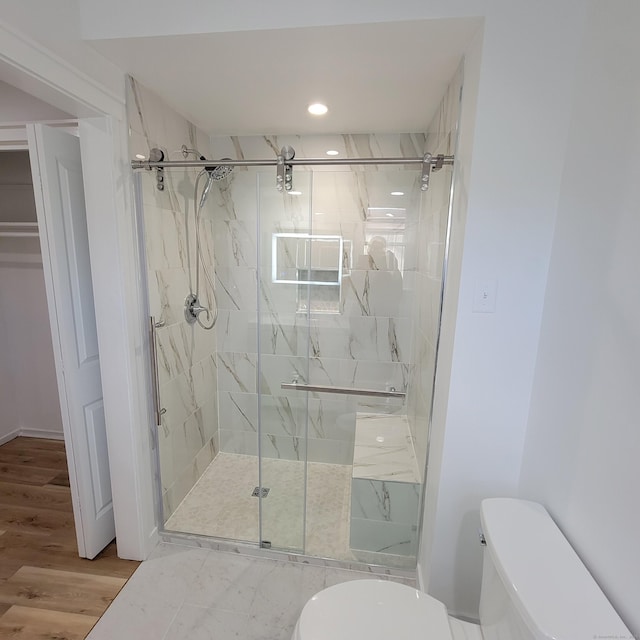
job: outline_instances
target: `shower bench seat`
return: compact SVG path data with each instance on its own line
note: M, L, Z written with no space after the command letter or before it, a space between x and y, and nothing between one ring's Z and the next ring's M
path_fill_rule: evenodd
M367 413L357 413L352 481L350 544L352 550L400 555L415 555L417 546L417 520L420 496L421 479L408 422L406 415Z

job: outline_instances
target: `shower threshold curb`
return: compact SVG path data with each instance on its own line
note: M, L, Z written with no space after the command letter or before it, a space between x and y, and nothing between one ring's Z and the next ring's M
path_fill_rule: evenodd
M259 558L265 558L309 565L337 568L368 573L375 575L402 578L416 581L416 569L408 569L396 568L357 561L341 560L312 556L291 552L269 549L250 543L241 543L234 541L228 541L195 534L167 531L158 531L161 541L190 547L201 548Z

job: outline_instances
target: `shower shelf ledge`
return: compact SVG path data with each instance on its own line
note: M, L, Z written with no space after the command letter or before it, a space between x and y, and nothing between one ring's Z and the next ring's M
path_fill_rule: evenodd
M353 478L415 483L420 484L421 478L406 415L395 415L372 413L356 413L356 424L353 469Z

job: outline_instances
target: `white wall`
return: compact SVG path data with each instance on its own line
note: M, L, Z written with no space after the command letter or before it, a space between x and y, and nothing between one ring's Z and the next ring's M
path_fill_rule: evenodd
M473 138L473 159L458 184L468 200L464 237L454 223L450 277L459 269L455 261L461 259L460 284L456 316L451 313L457 291L455 278L450 278L447 294L430 460L431 472L440 470L436 480L431 474L420 566L423 580L430 593L445 602L453 613L472 618L477 616L481 569L481 551L477 537L480 499L488 496L517 494L541 315L570 111L573 72L582 13L577 3L563 2L541 11L538 5L504 7L486 15L480 64L474 130L461 129L462 158L468 158L469 136ZM487 278L497 282L496 313L473 313L472 305L476 281ZM470 51L467 68L471 72L480 52Z
M63 436L50 326L49 321L39 243L37 238L9 242L0 237L0 343L4 346L0 360L1 378L8 381L8 389L2 392L2 410L0 414L0 441L9 434L59 438Z
M521 494L545 504L637 638L640 634L640 548L637 543L640 530L640 430L638 426L638 390L640 386L640 301L639 276L640 128L640 5L630 0L612 3L594 3L582 45L554 240L522 471Z
M0 123L10 123L14 122L21 123L33 121L48 120L60 120L69 119L70 115L4 82L0 81L0 95L2 95L2 103L0 111Z
M62 438L62 426L41 255L38 237L15 237L3 235L4 230L0 224L0 408L0 443L18 434L47 437ZM35 222L35 207L28 152L0 152L0 222Z

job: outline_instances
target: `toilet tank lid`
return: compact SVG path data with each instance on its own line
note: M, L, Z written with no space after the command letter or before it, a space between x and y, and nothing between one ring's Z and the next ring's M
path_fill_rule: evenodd
M631 638L630 633L573 549L544 508L537 503L509 498L483 499L481 506L481 519L488 550L498 572L516 607L536 639L573 640L577 638Z

